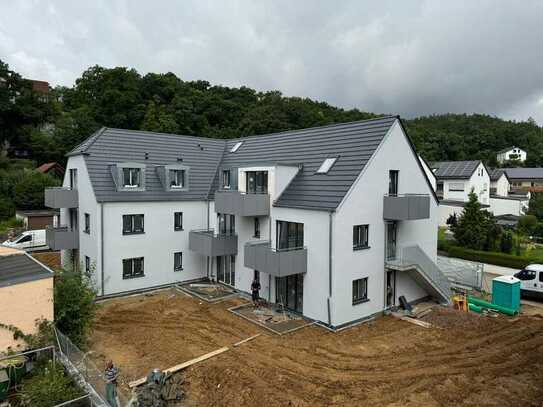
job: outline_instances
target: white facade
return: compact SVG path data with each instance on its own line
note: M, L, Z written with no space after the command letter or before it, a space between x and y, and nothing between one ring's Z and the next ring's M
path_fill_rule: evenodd
M477 195L479 202L485 205L489 205L490 191L490 178L487 170L483 163L479 163L479 164L469 179L438 179L437 186L438 195L441 195L443 200L447 200L465 202L469 201L469 195L472 191Z
M349 191L335 211L300 209L272 206L274 202L297 174L299 166L279 165L237 168L238 189L244 192L246 171L266 171L271 206L269 216L259 216L260 236L255 238L255 217L235 216L235 229L238 236L238 252L235 258L235 289L249 292L255 271L244 266L245 243L258 240L271 242L272 249L276 247L277 221L303 223L303 246L307 248L307 271L303 276L303 315L335 327L379 313L391 305L397 305L399 296L405 296L408 301L414 301L427 297L428 293L405 272L391 271L395 282L393 304L386 304L387 269L385 259L387 244L387 223L383 216L383 200L389 189L389 171L398 171L398 194L423 194L430 197L429 219L396 221L397 235L397 252L406 246L418 246L434 262L437 254L437 239L436 232L440 214L438 205L433 195L431 178L427 179L422 165L397 120L391 128ZM189 231L200 229L217 229L217 216L213 201L97 202L89 178L83 156L71 156L67 165L65 186L69 186L70 169L78 169L79 213L79 262L83 267L87 256L92 264L91 274L99 294L104 296L140 290L208 277L217 278L217 259L204 256L189 250ZM485 168L481 165L482 171L477 170L471 180L465 181L465 195L473 187L478 194L485 194L488 203L489 178ZM144 257L144 275L136 278L123 278L123 259ZM144 233L123 234L123 215L144 215ZM261 297L276 303L276 278L260 272ZM361 250L353 250L353 227L357 225L369 225L368 247ZM353 305L353 281L367 278L367 300ZM183 270L174 271L174 256L176 252L183 252ZM183 212L183 230L174 230L174 212ZM90 216L90 234L83 231L85 212ZM68 210L62 209L60 222L65 223L69 218ZM63 264L67 264L69 257L63 252Z
M497 154L497 159L498 163L502 164L507 161L512 160L517 160L521 162L522 162L526 161L527 155L526 151L518 147L512 147L506 151L502 151Z
M517 216L521 216L525 215L528 208L529 202L529 198L523 199L503 197L490 197L490 207L489 211L493 213L495 217L496 216L509 214Z
M508 179L504 172L502 173L498 179L491 182L490 186L492 195L502 196L503 197L507 197L509 193L510 189L510 184Z

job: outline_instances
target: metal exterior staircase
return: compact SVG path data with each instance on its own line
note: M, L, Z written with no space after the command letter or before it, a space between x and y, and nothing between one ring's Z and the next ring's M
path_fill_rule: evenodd
M418 245L404 247L399 249L399 257L393 260L386 260L387 267L394 269L408 272L415 281L425 288L436 298L442 303L450 304L450 299L451 287L448 279L441 269L437 265Z

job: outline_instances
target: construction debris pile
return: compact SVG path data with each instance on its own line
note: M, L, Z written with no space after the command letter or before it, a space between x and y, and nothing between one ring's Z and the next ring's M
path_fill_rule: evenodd
M140 386L135 390L137 401L137 406L142 407L165 407L174 405L184 399L185 394L182 388L184 381L183 377L180 373L174 374L165 374L158 369L154 369L148 376L145 384Z
M298 320L303 319L299 316L291 313L287 313L283 311L270 308L258 308L253 311L257 320L262 323L279 323L292 320Z

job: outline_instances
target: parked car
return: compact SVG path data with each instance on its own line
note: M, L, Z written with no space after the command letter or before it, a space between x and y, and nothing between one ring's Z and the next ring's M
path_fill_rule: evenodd
M7 240L2 243L5 246L21 249L38 247L46 245L45 229L41 229L39 230L35 230L25 231L21 234L16 237L12 239Z
M524 269L516 273L514 276L520 280L521 280L521 296L524 297L538 298L543 299L543 264L531 264Z

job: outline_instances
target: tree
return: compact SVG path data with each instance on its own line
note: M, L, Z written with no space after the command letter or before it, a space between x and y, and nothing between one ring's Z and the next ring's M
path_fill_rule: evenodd
M535 215L523 215L525 216L521 216L518 223L518 227L521 232L526 235L532 235L534 231L537 226L537 219Z
M13 202L16 208L25 209L40 209L44 207L44 189L48 187L60 186L60 180L48 174L44 174L36 171L28 170L21 171L21 173L13 187Z
M469 195L469 200L465 205L463 210L458 220L457 225L451 228L458 244L462 246L477 250L483 249L489 243L488 234L495 222L492 216L486 210L482 210L476 194L472 191Z
M543 193L539 192L535 192L533 193L532 193L529 201L529 205L527 213L529 215L533 215L539 220L543 220Z
M54 297L55 307L55 319L57 328L69 337L77 345L81 347L86 345L88 335L93 323L96 314L97 306L94 301L96 296L95 291L88 277L78 272L74 271L60 270L55 275Z
M513 246L513 236L512 232L508 231L506 231L502 236L501 240L500 241L500 251L504 253L510 254L512 252Z

